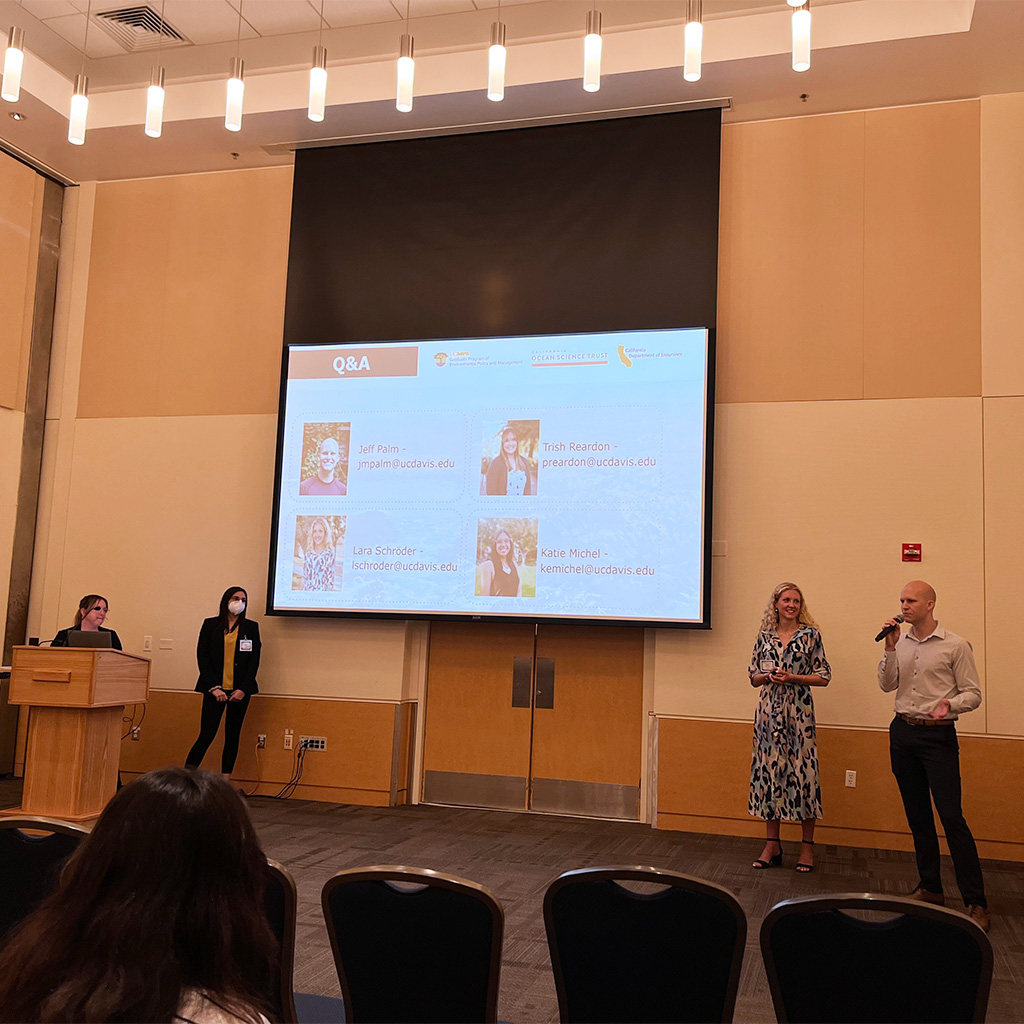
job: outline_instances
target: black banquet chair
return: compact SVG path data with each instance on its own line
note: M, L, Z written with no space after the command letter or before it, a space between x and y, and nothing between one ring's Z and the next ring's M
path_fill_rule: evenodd
M345 1019L343 1002L335 998L305 993L294 993L293 978L296 941L297 894L294 880L290 872L280 863L268 858L268 875L265 891L265 912L272 931L279 942L280 956L278 968L270 982L267 998L271 1008L271 1019L286 1024L344 1024Z
M0 820L0 938L25 917L57 886L62 865L89 832L88 828L63 821L47 818L9 817Z
M482 885L430 870L398 866L378 866L341 871L328 880L322 891L322 904L348 1020L356 1024L367 1022L494 1022L496 1018L504 916L500 902Z
M778 1022L953 1022L984 1021L993 970L993 950L985 933L969 918L953 911L901 897L851 893L798 898L778 903L761 924L760 945Z
M645 1022L732 1021L746 936L746 917L735 897L725 888L692 877L648 867L585 868L563 873L550 884L544 897L544 918L562 1022ZM622 883L646 883L644 890L657 885L657 891L638 891Z

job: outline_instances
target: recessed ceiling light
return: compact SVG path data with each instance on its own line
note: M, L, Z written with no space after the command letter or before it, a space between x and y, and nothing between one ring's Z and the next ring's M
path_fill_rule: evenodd
M26 115L18 111L13 111L8 114L13 120L18 121L28 120L27 115Z

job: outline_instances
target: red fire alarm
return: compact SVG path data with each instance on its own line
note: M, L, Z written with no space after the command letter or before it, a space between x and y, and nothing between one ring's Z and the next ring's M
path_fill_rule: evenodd
M907 562L921 562L922 558L922 545L919 543L902 543L902 561Z

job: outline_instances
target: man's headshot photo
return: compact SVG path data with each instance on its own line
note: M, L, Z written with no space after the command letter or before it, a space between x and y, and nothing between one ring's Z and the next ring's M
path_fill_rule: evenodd
M302 461L299 494L303 496L338 496L347 494L347 478L350 423L306 423L303 429Z

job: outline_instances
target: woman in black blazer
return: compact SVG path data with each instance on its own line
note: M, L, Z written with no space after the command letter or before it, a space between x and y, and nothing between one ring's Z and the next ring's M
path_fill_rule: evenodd
M122 644L116 632L112 630L104 628L102 624L105 620L109 607L106 598L100 595L88 594L81 599L75 618L74 625L59 631L50 643L50 647L67 647L69 643L69 633L78 630L89 632L96 631L110 634L111 647L116 650L123 650Z
M219 615L203 620L197 644L197 657L199 676L195 689L203 694L200 734L186 758L186 767L199 767L218 730L222 715L227 712L221 767L222 774L227 778L233 769L237 755L241 730L251 695L258 692L257 677L261 647L258 623L246 618L247 593L242 587L230 587L221 596Z

